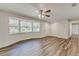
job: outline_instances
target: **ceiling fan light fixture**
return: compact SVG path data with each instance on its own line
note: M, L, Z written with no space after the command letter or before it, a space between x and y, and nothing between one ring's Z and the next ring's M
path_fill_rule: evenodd
M40 10L40 13L39 18L50 17L50 15L47 15L52 11L50 9L46 11L42 10Z
M39 18L44 18L44 15L39 14Z

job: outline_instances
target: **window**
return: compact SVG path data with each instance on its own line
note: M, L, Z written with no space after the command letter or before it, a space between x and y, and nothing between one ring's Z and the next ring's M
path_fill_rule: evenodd
M9 32L10 34L14 33L18 33L19 31L19 20L18 20L14 18L9 18Z
M32 22L26 21L22 21L20 22L21 28L21 32L32 32Z
M40 32L40 22L35 22L23 20L19 18L11 17L9 19L9 33L12 34L20 33L24 32L22 33L27 32L25 33L30 32Z
M33 32L40 32L40 22L33 22Z

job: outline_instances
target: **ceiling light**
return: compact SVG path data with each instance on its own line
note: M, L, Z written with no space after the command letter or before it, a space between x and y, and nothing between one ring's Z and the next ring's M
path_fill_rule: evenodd
M45 10L47 11L42 10L38 11L40 12L39 18L50 17L49 12L50 14L51 10Z

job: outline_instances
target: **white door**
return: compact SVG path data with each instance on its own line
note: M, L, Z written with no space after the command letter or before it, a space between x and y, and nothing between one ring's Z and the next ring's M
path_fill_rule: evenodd
M72 24L72 34L75 35L79 35L79 24Z

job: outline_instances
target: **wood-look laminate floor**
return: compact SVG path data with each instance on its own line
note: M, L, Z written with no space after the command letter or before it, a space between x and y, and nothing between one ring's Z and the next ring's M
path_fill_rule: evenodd
M10 49L0 52L0 55L3 56L79 56L79 39L74 37L73 37L70 39L63 39L55 37L43 37L45 38L36 39L27 41L23 43L17 45Z

